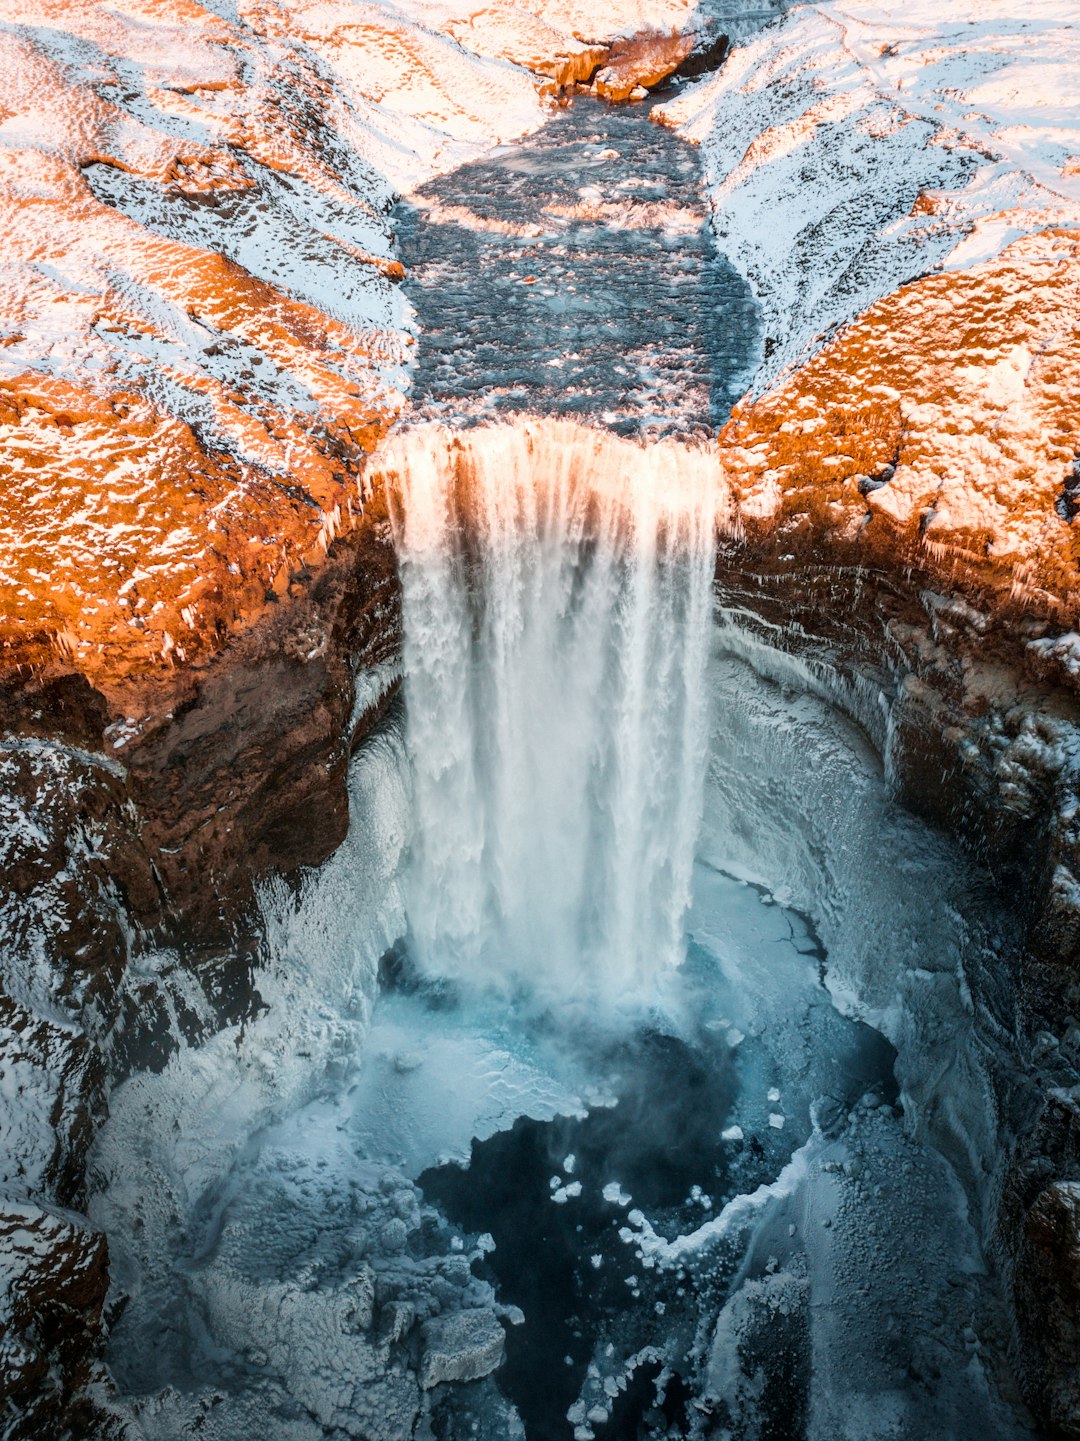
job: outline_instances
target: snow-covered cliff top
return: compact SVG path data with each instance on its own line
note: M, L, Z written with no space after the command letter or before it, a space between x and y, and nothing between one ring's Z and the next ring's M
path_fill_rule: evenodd
M855 315L899 285L940 266L960 269L988 259L1020 236L1051 227L1080 226L1080 109L1075 90L1080 67L1080 11L1068 0L1027 0L1019 7L990 0L912 0L901 7L864 0L825 0L801 6L735 52L723 69L664 108L665 119L701 143L720 246L749 278L766 310L767 355L758 382L759 392Z
M433 0L394 5L373 0L216 0L131 0L119 6L64 0L9 0L0 13L0 383L0 638L23 658L51 655L57 644L85 670L108 673L190 655L289 581L290 570L317 561L357 504L356 465L403 404L411 337L388 215L394 194L543 123L545 81L599 39L646 25L683 26L691 15L690 0L493 4L480 9Z
M112 6L65 0L9 0L0 14L0 380L0 644L15 661L69 659L100 683L203 654L290 584L358 514L360 463L405 404L412 337L389 216L393 195L544 123L546 89L592 65L603 40L650 26L671 30L749 6L687 0L520 0L471 6L467 0L131 0ZM1032 0L1021 15L991 0L916 0L897 15L867 0L828 0L799 8L736 51L719 75L688 88L666 113L702 144L720 243L761 296L769 341L757 388L765 389L873 303L921 273L984 261L1019 236L1080 224L1080 112L1069 87L1080 66L1080 30L1064 0Z

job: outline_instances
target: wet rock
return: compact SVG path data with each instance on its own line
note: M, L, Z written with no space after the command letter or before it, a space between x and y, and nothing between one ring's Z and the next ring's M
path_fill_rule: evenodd
M1038 1381L1044 1414L1063 1437L1080 1437L1080 1370L1076 1364L1080 1351L1080 1181L1054 1181L1043 1190L1028 1212L1023 1231L1024 1251L1019 1280L1022 1307L1031 1306L1035 1312L1029 1318L1038 1325Z
M504 1331L493 1312L487 1309L475 1308L461 1311L426 1322L422 1328L421 1387L426 1390L444 1382L477 1380L495 1370L502 1362L504 1351Z
M726 59L730 51L730 39L725 35L706 31L695 35L692 49L685 59L679 64L675 73L681 77L694 78L711 73L719 69Z

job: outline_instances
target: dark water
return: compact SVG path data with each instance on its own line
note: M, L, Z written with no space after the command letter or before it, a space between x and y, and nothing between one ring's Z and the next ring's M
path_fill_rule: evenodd
M506 1360L495 1381L521 1415L528 1441L568 1441L575 1431L566 1414L588 1387L587 1374L599 1350L610 1376L629 1375L628 1385L600 1393L609 1418L587 1422L599 1441L692 1435L696 1337L703 1312L716 1312L746 1256L736 1243L712 1251L707 1268L660 1269L641 1262L627 1223L639 1207L657 1233L670 1240L693 1231L731 1199L773 1179L810 1133L810 1091L796 1104L783 1132L765 1127L735 1142L722 1137L746 1083L754 1087L771 1066L768 1037L731 1045L725 1035L703 1024L686 1038L649 1026L594 1057L599 1070L610 1076L616 1104L592 1109L584 1118L518 1119L512 1128L473 1144L469 1168L453 1164L430 1168L418 1178L425 1197L465 1231L493 1235L488 1271L502 1301L523 1311L525 1322L508 1330ZM864 1092L874 1090L888 1103L896 1101L892 1047L867 1026L839 1019L823 995L805 1017L819 1032L825 1059L817 1063L811 1089L817 1112L844 1115ZM760 1401L761 1439L798 1436L810 1357L797 1315L765 1337L757 1363L769 1382ZM693 946L685 966L687 986L719 989L713 957ZM453 1402L444 1415L444 1437L461 1435ZM576 1183L580 1193L557 1198Z
M518 411L588 418L624 433L697 433L722 423L757 357L759 321L747 282L712 248L694 148L647 117L652 103L615 108L581 97L535 135L425 186L400 215L400 251L408 273L407 290L422 326L412 400L420 412L446 420Z

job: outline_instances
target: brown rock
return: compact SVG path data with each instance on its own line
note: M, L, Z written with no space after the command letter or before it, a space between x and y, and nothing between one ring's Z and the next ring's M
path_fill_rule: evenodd
M101 1315L108 1286L107 1249L104 1237L89 1230L80 1220L27 1203L0 1202L0 1268L5 1278L5 1297L0 1315L0 1375L3 1379L5 1411L14 1419L14 1430L4 1432L14 1438L43 1438L72 1434L101 1435L103 1429L94 1423L91 1405L74 1399L93 1375L93 1360L98 1348Z
M1055 1181L1045 1187L1029 1210L1024 1224L1021 1289L1036 1305L1037 1329L1032 1329L1028 1347L1037 1353L1038 1379L1042 1412L1060 1435L1071 1438L1080 1437L1080 1181Z
M694 47L694 38L689 35L645 33L623 40L616 40L611 47L605 65L595 76L594 85L597 95L614 103L627 100L638 86L650 91L677 71L690 55Z
M1072 232L1045 232L1013 244L997 258L969 270L916 280L876 304L787 380L758 402L737 407L720 437L723 466L734 488L746 530L780 536L846 551L852 564L880 566L898 575L907 567L940 589L1029 627L1038 620L1068 630L1080 623L1080 526L1072 524L1060 502L1080 448L1080 242ZM1080 686L1080 676L1061 669L1064 683Z

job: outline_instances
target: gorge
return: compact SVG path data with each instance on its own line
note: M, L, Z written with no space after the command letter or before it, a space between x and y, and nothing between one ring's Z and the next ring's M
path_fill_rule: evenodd
M24 6L11 32L74 93L116 97L108 66L130 87L131 119L79 154L80 202L125 228L101 309L29 362L41 315L9 325L11 482L3 644L0 1230L4 1436L363 1438L1018 1438L1080 1435L1080 1238L1077 575L1076 166L1049 164L1075 108L1020 125L1010 64L1045 65L1080 40L1051 3L1022 24L922 4L902 25L858 1L725 16L633 4L603 23L579 4L454 15L438 7L192 6L190 54L139 31L146 96L122 18L58 44ZM73 247L41 284L91 294L90 261ZM179 114L182 159L146 158ZM221 267L187 278L173 263L202 247ZM959 134L925 113L976 105ZM234 86L269 109L231 119Z

